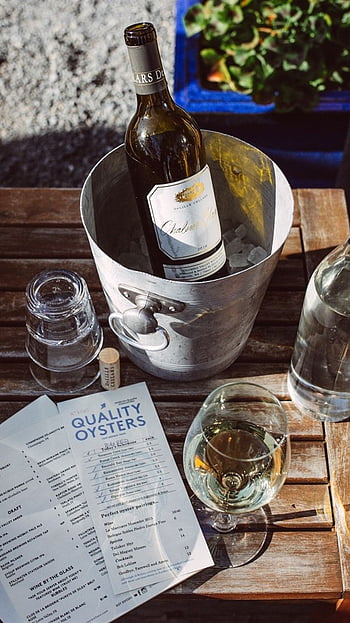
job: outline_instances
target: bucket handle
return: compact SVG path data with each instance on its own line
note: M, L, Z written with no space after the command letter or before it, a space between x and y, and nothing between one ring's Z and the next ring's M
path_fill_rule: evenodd
M116 312L112 312L109 316L109 325L111 329L121 341L125 343L141 350L152 351L158 351L163 350L169 345L169 336L166 330L162 327L157 326L153 332L154 333L160 333L162 336L162 341L157 345L149 345L141 343L139 340L138 334L129 327L124 324L122 315Z

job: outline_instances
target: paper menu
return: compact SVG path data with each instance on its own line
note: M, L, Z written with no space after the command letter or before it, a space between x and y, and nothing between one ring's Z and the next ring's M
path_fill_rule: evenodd
M113 610L106 616L105 600L107 595L87 551L71 530L63 509L53 494L47 478L51 474L48 459L41 468L37 457L53 430L35 429L34 419L38 406L34 404L21 412L12 420L7 421L1 429L0 455L0 575L3 588L17 613L18 621L31 623L75 621L81 623L89 620L104 623L112 619ZM39 403L50 420L50 410L57 418L57 410L54 404L48 399ZM56 431L63 428L55 422ZM6 616L0 608L0 616Z
M0 619L5 623L57 623L88 623L93 622L106 623L117 618L156 595L185 579L186 575L182 574L172 581L165 581L118 595L114 595L92 521L84 492L62 421L53 402L44 395L0 425L0 437L3 451L0 456L0 486L0 578L2 586L0 592ZM36 521L38 509L44 509L44 513L40 512L40 522ZM81 568L84 574L74 572ZM40 556L46 552L50 557ZM73 566L65 575L65 570ZM61 566L64 558L65 567ZM7 507L6 497L10 503ZM13 510L20 505L21 509Z
M162 581L172 582L182 575L191 574L213 563L203 536L198 528L198 524L153 403L145 383L138 383L113 391L103 392L87 397L69 400L58 405L78 469L114 593L120 593L142 587L146 583L150 584Z

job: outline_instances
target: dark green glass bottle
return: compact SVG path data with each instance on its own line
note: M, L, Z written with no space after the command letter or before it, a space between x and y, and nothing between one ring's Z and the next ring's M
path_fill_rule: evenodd
M127 161L154 274L168 279L197 281L216 278L228 274L225 253L213 187L200 130L192 117L175 103L169 92L160 57L155 29L152 24L145 22L126 27L124 35L134 76L134 84L137 97L137 109L128 126L125 138Z

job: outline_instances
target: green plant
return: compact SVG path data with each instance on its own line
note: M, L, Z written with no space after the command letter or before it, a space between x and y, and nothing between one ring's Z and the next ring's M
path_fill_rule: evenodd
M187 37L201 32L200 43L201 73L209 83L217 83L221 89L232 90L251 95L254 101L259 104L274 102L276 111L286 112L296 108L308 111L317 105L320 93L325 90L350 90L350 0L204 0L191 6L183 17Z

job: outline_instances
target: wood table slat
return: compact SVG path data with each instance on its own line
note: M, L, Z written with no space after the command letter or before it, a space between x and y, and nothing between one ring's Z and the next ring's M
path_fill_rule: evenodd
M211 568L186 581L185 585L175 588L173 592L202 594L225 599L278 599L278 596L288 599L323 599L338 598L342 591L341 576L337 548L336 535L332 532L297 532L291 533L273 532L264 553L248 565L231 569L216 571Z
M301 442L292 443L292 452L291 465L288 474L288 480L295 482L328 482L328 475L325 451L325 445L321 442Z
M348 446L344 444L344 438L350 440L350 420L340 424L334 423L327 423L325 428L330 472L331 478L331 487L339 545L340 559L343 570L344 586L343 585L344 592L343 596L350 600L350 454Z
M47 258L35 259L0 259L0 290L19 290L24 291L26 286L33 277L42 271L48 269L55 269L57 268L76 271L87 281L90 290L95 290L100 288L100 284L93 258L83 259Z
M284 259L286 257L293 257L297 259L303 259L303 252L301 236L300 224L299 222L299 226L293 225L291 229L283 246L281 253L281 259Z
M70 255L75 258L91 259L91 250L86 236L81 226L75 227L50 228L22 227L17 226L15 227L0 227L0 257L5 258L17 258L15 259L47 257L65 259Z
M80 189L42 188L0 188L0 223L8 225L35 225L43 226L55 224L56 225L66 225L68 222L70 226L81 225L79 206Z
M299 206L301 216L300 220L301 226L303 244L305 252L307 272L309 277L316 266L331 249L345 241L349 234L349 218L345 200L344 190L340 189L298 189L295 193L295 199Z
M304 297L304 291L286 290L283 292L275 290L269 289L266 294L257 315L256 324L268 324L273 327L277 324L292 324L295 328L299 320L299 319Z
M312 526L315 528L331 528L333 525L333 519L331 502L329 488L327 484L305 484L301 486L287 483L281 490L276 498L272 500L269 505L269 521L275 528L291 528L308 529Z
M10 290L1 292L0 301L0 325L24 325L25 319L25 286L17 291ZM91 297L93 301L96 312L101 320L107 321L108 307L103 291L91 290ZM0 277L0 289L1 287L1 275Z

